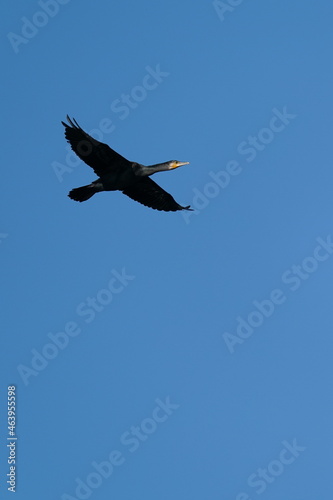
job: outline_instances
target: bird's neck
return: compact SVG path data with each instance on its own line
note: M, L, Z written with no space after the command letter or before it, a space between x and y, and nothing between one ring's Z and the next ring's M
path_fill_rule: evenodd
M167 163L160 163L158 164L148 166L140 165L140 169L137 169L137 174L141 176L149 176L157 172L169 170L169 164Z

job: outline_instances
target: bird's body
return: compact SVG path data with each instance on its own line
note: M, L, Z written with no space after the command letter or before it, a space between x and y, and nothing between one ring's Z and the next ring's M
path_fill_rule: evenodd
M95 171L99 178L88 185L73 189L68 196L75 201L86 201L96 193L102 191L112 191L119 190L134 200L154 209L166 211L191 210L189 206L183 207L176 202L173 197L156 184L150 177L153 173L174 169L189 162L171 161L149 166L145 166L135 162L131 162L123 157L106 145L89 136L76 122L67 116L68 124L61 122L65 127L65 137L76 154Z

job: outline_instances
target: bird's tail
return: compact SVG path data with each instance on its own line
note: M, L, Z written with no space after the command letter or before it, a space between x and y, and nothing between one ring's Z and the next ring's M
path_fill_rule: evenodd
M90 184L91 185L88 185L77 188L72 189L69 193L68 196L72 199L76 201L82 202L87 200L93 196L98 190L94 185Z

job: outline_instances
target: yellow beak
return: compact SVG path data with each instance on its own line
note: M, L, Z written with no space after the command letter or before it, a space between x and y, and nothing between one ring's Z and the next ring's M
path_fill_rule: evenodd
M189 162L175 162L171 165L171 169L174 169L179 167L185 165L189 164Z

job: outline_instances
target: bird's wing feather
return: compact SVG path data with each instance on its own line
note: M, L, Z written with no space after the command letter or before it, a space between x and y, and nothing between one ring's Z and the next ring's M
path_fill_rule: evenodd
M165 191L149 177L144 177L134 185L122 191L123 193L132 199L146 206L158 210L165 211L191 210L189 206L183 207L177 203L171 195Z
M100 177L110 172L114 172L125 167L128 167L132 163L113 150L107 145L96 140L83 130L78 124L75 119L71 120L67 115L68 124L62 122L65 128L65 136L71 147L78 157L91 167L99 177Z

